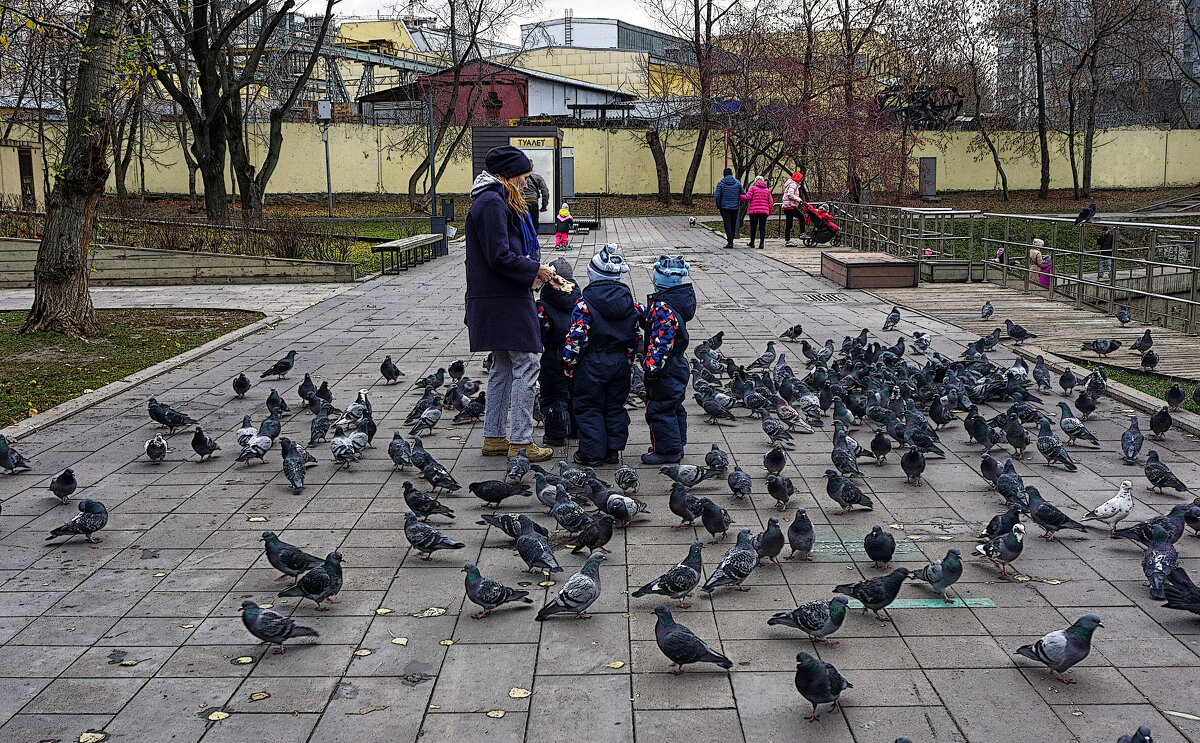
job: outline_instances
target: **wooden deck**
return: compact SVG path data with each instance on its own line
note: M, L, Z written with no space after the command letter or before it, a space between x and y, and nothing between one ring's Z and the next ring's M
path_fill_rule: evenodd
M1064 358L1080 363L1093 363L1099 360L1094 353L1079 350L1082 343L1101 338L1122 339L1123 347L1102 361L1107 365L1140 370L1140 356L1127 348L1143 334L1147 327L1134 322L1123 328L1115 318L1087 308L1075 310L1072 305L986 283L927 285L906 289L881 289L871 292L886 301L968 329L978 329L981 336L1000 326L1003 342L1009 342L1004 331L1004 319L1011 319L1039 337L1031 342ZM1200 379L1200 338L1155 326L1150 328L1154 339L1154 348L1160 355L1157 373L1194 380ZM980 309L987 299L992 302L995 313L989 321L980 321Z

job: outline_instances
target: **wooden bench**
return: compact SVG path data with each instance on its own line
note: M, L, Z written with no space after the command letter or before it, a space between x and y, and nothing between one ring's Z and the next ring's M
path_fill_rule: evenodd
M397 273L436 257L435 249L443 239L443 235L430 233L416 235L390 241L372 246L372 253L382 253L381 262L382 274Z
M883 253L850 251L844 252L824 251L821 255L821 276L849 289L896 288L917 286L917 262Z

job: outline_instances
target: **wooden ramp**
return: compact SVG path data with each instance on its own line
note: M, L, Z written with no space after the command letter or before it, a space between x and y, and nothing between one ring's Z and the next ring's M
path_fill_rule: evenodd
M1123 328L1115 318L1087 308L1076 310L1069 304L987 283L929 285L905 289L879 289L871 292L888 302L911 309L966 329L978 329L981 336L1000 326L1004 341L1004 319L1011 319L1039 337L1032 342L1050 352L1079 363L1098 361L1094 353L1079 350L1082 343L1099 338L1122 339L1123 347L1102 361L1108 365L1140 371L1140 356L1127 349L1143 334L1147 327L1134 322ZM1150 328L1161 360L1154 372L1192 380L1200 380L1200 339L1174 330L1154 326ZM980 310L986 300L991 300L995 313L988 322L980 320Z

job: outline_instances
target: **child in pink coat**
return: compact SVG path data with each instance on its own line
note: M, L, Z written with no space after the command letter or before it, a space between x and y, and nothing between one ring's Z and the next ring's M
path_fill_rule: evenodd
M763 176L756 176L754 182L745 194L741 195L741 200L748 202L748 212L750 223L750 239L748 247L754 248L755 235L757 231L759 239L758 249L765 249L765 235L767 218L773 209L775 203Z

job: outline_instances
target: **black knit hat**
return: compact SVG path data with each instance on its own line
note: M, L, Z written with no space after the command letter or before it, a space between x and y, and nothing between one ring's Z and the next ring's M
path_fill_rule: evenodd
M725 167L723 174L725 176L729 176L733 175L733 172L732 168Z
M532 164L529 158L519 149L513 146L501 146L488 151L485 157L485 169L494 176L512 178L530 172L532 168Z

